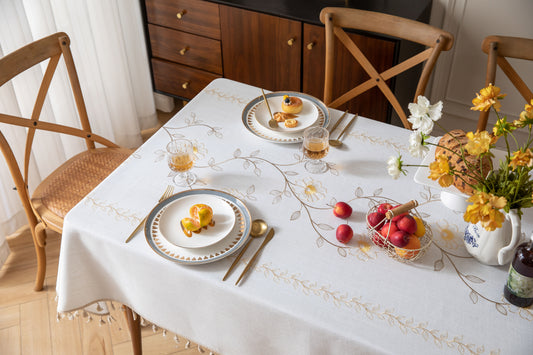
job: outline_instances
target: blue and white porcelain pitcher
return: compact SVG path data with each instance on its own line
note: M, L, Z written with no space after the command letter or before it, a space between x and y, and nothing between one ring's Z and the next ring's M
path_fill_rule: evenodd
M467 225L464 236L464 241L467 251L479 261L488 265L503 265L509 263L513 257L515 248L517 247L521 237L521 220L515 210L511 210L506 216L501 228L498 228L493 231L488 231L482 227L480 223Z

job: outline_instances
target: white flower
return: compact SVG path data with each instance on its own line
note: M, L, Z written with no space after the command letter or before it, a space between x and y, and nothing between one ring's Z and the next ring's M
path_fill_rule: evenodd
M418 96L417 103L411 103L407 106L411 114L411 116L407 119L411 123L414 130L418 130L426 135L430 134L434 126L434 122L440 119L442 114L442 102L440 101L431 106L429 101L426 97L422 96Z
M401 156L399 157L391 156L387 161L387 166L388 174L394 179L398 179L399 176L401 171Z
M425 154L429 151L429 147L426 145L424 145L423 133L419 132L420 131L416 131L412 133L411 134L409 138L409 149L408 147L410 154L414 157L421 158L425 156Z

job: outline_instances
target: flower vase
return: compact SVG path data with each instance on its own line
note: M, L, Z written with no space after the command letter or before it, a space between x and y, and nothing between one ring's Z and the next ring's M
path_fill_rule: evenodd
M504 265L508 263L512 260L515 249L520 241L521 231L521 221L519 216L515 210L511 210L506 216L501 228L498 228L493 231L488 231L482 227L481 223L474 224L470 224L465 228L464 241L467 251L475 258L483 264L492 265Z

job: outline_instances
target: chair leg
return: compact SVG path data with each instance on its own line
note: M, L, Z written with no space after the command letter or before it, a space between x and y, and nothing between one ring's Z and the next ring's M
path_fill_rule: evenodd
M125 313L132 342L133 352L134 355L142 355L142 342L141 333L140 320L140 316L136 315L136 318L132 309L126 306L125 307Z
M46 255L45 251L46 235L46 231L39 225L35 226L37 227L32 228L32 232L33 240L36 252L37 262L37 271L35 283L34 288L35 291L40 291L43 289L44 281L46 273Z

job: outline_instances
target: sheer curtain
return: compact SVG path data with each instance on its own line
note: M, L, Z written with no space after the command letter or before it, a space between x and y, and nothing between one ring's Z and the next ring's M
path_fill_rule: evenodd
M66 32L71 39L71 47L93 131L125 147L136 147L141 144L140 130L152 127L157 124L139 0L0 0L0 57L9 53L33 41L59 31ZM73 138L39 132L35 139L30 172L30 193L38 182L62 162L84 149L84 141ZM5 261L9 253L6 237L27 223L9 172L2 156L0 170L0 268ZM38 88L44 69L44 65L35 67L15 80L0 87L0 112L30 117ZM79 126L73 98L71 94L68 80L64 74L65 70L61 60L58 73L54 79L41 116L42 120ZM19 147L13 144L17 158L22 157L24 133L22 129L0 124L0 129L10 143L17 142Z

